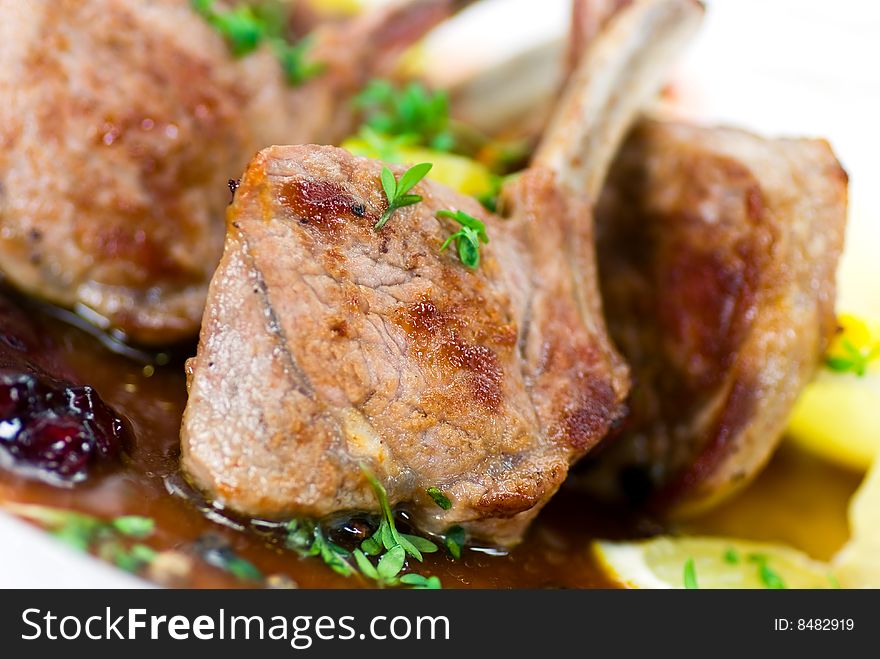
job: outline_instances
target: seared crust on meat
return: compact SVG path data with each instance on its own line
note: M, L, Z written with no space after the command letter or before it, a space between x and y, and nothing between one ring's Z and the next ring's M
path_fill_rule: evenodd
M659 87L666 66L699 24L703 8L692 0L639 0L604 31L582 59L531 168L505 187L501 200L506 219L489 214L475 200L425 180L416 187L420 202L397 211L379 232L374 227L388 206L379 177L383 165L328 146L275 147L264 151L250 164L232 208L225 254L211 286L182 429L183 465L196 483L218 502L250 515L276 517L320 516L346 510L375 510L378 504L359 465L373 470L385 485L392 503L409 503L421 528L439 533L461 523L477 538L512 545L566 477L569 467L601 439L620 416L629 385L627 369L606 337L596 274L591 202L616 147L641 106ZM458 227L436 212L461 210L484 221L492 242L482 247L480 268L471 271L441 245ZM452 503L444 512L426 492L438 487Z
M843 244L848 179L826 142L818 140L766 140L738 130L645 121L634 131L616 161L597 212L601 282L610 332L633 368L635 383L630 402L632 412L621 434L600 454L598 467L584 475L595 487L620 492L686 513L710 506L743 486L765 463L780 439L795 398L813 374L835 330L835 272Z
M341 510L373 510L378 504L358 465L375 470L387 487L391 501L410 503L422 528L439 532L461 523L477 536L507 545L518 540L530 520L564 480L570 464L592 447L618 416L627 388L626 369L605 338L591 264L593 251L589 209L561 196L550 173L530 171L506 191L507 221L491 215L476 202L428 181L415 188L424 201L396 212L379 233L373 227L387 205L379 179L381 164L332 147L297 146L267 148L249 166L230 212L226 251L211 286L198 354L191 364L190 396L182 431L183 464L195 483L235 510L262 517L320 516ZM462 210L485 221L491 242L482 249L482 265L475 272L462 265L452 250L438 251L455 226L434 214L440 209ZM438 486L454 504L447 512L435 505L425 490Z
M208 283L223 249L225 208L230 200L227 181L238 176L257 150L275 143L335 142L352 129L353 111L347 99L393 60L393 56L443 18L469 2L462 0L423 0L318 28L314 36L313 59L324 64L323 74L298 87L289 84L268 46L235 60L220 35L183 0L28 0L0 0L0 247L0 271L22 290L60 305L77 308L97 324L121 331L134 341L160 344L195 335L203 312Z
M131 3L114 0L14 2L0 1L0 99L0 268L18 287L68 307L81 304L145 341L161 330L160 338L173 339L194 330L205 295L199 288L207 280L223 242L215 223L229 197L222 194L227 179L255 147L239 109L249 91L237 81L237 68L227 65L226 45L182 2Z

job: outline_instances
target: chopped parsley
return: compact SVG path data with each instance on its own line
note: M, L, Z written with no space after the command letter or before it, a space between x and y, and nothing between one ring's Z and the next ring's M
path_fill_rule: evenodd
M452 503L448 497L437 487L430 487L425 490L437 506L444 510L448 510L452 508Z
M695 563L694 558L688 558L684 566L683 581L685 589L699 589L697 578Z
M466 542L466 531L460 526L454 526L447 531L445 538L445 545L447 550L452 557L458 561L461 557L462 550Z
M740 560L739 553L732 547L726 550L723 557L726 563L733 565L739 564Z
M3 506L8 511L39 524L64 543L80 551L93 553L99 557L129 572L137 572L150 564L156 555L155 550L141 543L131 544L131 539L143 539L153 534L155 525L152 519L140 516L123 516L105 520L79 512L36 505L10 504Z
M759 575L763 584L769 589L786 589L786 585L780 575L773 570L765 563L762 563L759 568Z
M781 576L769 566L769 558L763 554L751 554L747 557L749 561L757 564L758 570L758 575L765 588L770 589L786 589L787 587Z

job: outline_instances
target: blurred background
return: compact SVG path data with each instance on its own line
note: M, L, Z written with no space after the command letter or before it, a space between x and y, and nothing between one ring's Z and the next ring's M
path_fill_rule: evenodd
M681 63L674 81L674 107L666 106L664 111L705 123L722 123L746 128L768 136L810 136L828 138L851 178L850 214L847 249L841 269L839 309L861 315L880 316L880 231L880 66L880 3L861 0L705 0L708 10L703 29ZM570 0L485 0L432 34L418 57L430 80L441 86L453 85L518 54L563 41L569 24ZM523 84L548 85L551 81L523 70ZM389 0L361 0L369 4L381 4Z

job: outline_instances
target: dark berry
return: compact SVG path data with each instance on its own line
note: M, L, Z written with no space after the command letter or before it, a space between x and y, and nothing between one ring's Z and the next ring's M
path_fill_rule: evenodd
M14 467L20 468L22 472L56 484L70 484L85 481L93 467L104 461L116 458L121 451L125 440L125 430L122 420L105 404L90 386L77 386L42 375L0 372L0 453L8 454Z
M40 467L66 479L74 478L85 471L94 451L85 425L76 419L66 418L48 418L43 416L35 419L19 437L15 451L20 459Z

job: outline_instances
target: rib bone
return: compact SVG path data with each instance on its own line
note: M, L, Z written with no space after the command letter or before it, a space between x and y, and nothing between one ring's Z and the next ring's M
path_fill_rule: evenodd
M658 91L672 63L696 31L703 16L703 6L695 0L641 0L632 4L615 16L588 47L574 72L535 158L535 164L555 171L561 183L575 190L584 191L591 200L596 199L612 158L637 114Z
M332 147L294 146L265 149L250 163L231 209L224 257L212 282L182 430L182 461L191 478L218 502L250 515L267 517L320 516L347 510L375 510L378 502L360 468L366 465L382 482L392 503L407 503L421 528L441 533L459 523L475 536L500 544L514 544L566 477L569 466L593 447L621 415L629 386L627 369L607 338L596 281L591 211L582 194L556 182L573 164L561 155L549 171L542 161L505 187L506 220L488 213L475 200L425 180L413 190L423 201L398 211L378 233L373 226L388 207L379 180L383 165ZM459 227L436 212L459 209L485 222L491 242L482 247L480 268L470 271L441 243ZM656 19L657 6L696 6L686 0L647 0L632 5L629 20L596 43L607 49L633 29L651 51L670 26ZM622 132L638 105L600 98L617 94L606 79L579 78L569 100L579 94L616 113L612 120L590 122L591 130ZM426 492L439 487L452 506L440 509ZM560 120L549 139L558 139L566 124ZM627 60L640 65L646 61L631 52ZM595 142L608 145L615 137L601 136Z

